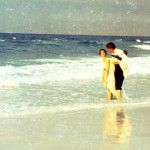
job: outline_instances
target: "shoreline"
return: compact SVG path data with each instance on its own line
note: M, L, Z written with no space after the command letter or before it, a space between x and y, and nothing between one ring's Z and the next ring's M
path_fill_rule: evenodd
M35 107L30 107L30 109L17 112L8 113L6 112L0 112L0 119L3 118L9 118L24 117L40 115L52 114L67 113L73 113L82 111L86 111L101 110L111 108L124 107L126 109L136 109L150 107L150 102L144 102L134 103L128 102L118 103L116 99L115 102L101 103L87 103L67 105L60 105L56 106L42 107L39 108Z

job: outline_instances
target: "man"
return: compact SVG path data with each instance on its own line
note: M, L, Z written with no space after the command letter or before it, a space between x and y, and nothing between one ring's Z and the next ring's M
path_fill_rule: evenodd
M116 45L113 43L111 42L106 45L106 46L108 50L111 54L112 58L112 62L114 63L115 67L114 75L115 79L116 97L117 97L118 101L122 101L122 86L124 79L125 78L127 74L128 62L128 58L126 54L125 55L124 51L121 50L116 48Z

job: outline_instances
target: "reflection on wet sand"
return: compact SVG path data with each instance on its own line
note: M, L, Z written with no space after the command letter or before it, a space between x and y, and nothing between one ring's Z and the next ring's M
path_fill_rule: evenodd
M128 141L128 137L130 136L131 131L131 127L129 119L127 115L123 112L123 108L120 106L116 107L111 108L113 107L107 109L104 113L103 130L103 134L104 140L106 140L110 142L117 143L123 143Z

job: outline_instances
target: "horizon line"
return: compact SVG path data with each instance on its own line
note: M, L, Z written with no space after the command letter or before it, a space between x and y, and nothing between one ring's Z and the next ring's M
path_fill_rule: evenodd
M59 33L61 34L57 33L58 34L54 33L50 34L52 33L32 33L26 32L28 33L22 32L0 32L0 34L18 34L22 35L20 34L25 35L57 35L72 36L98 36L96 37L100 36L113 37L150 37L150 36L146 35L105 35L107 34L102 35L90 34L92 35L88 34L65 34Z

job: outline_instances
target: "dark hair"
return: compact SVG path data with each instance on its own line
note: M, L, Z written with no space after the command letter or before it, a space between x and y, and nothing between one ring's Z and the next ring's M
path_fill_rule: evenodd
M105 54L106 55L107 55L107 51L105 49L100 49L99 51L99 55L101 55L102 50Z
M115 49L116 47L116 45L112 42L109 43L105 46L108 48L110 48Z
M128 51L126 50L124 50L124 54L128 55Z

